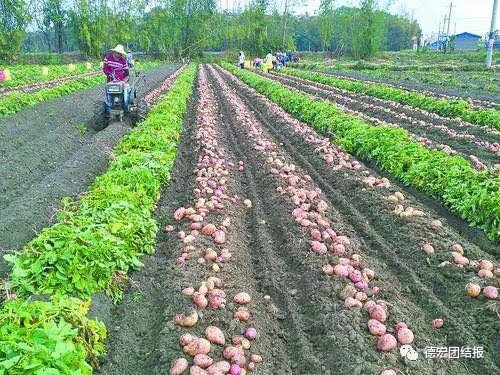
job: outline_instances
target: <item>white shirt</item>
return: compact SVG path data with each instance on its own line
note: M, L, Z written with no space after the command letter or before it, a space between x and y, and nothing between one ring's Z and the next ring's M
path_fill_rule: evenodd
M241 64L243 64L245 62L245 58L244 54L240 54L242 55L239 55L238 59L238 63Z
M266 62L272 62L273 55L270 53L269 52L266 56Z

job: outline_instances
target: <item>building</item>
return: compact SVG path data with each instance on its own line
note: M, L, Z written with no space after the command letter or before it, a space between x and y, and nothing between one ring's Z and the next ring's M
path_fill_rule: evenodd
M478 44L481 38L481 36L466 32L452 36L452 44L455 51L474 51L479 49Z

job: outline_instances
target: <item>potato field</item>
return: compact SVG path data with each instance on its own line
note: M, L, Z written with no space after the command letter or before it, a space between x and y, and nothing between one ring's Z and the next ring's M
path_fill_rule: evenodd
M138 116L112 122L102 131L91 126L101 121L104 79L97 66L80 63L69 70L50 66L51 75L35 78L19 67L8 84L0 84L0 251L0 374L308 374L495 374L499 373L500 201L500 102L497 79L485 83L470 78L472 94L460 96L459 90L398 82L402 77L365 74L383 69L349 66L347 73L324 62L302 62L277 70L240 69L232 60L215 63L168 63L156 61L142 63L144 82L138 91Z

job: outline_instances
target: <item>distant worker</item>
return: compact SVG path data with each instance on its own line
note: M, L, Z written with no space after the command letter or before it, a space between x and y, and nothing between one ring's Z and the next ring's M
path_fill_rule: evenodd
M129 67L127 63L126 56L127 54L124 49L122 45L118 44L115 48L111 49L109 54L106 55L103 61L103 71L107 78L107 83L113 80L126 81L129 76Z
M253 67L257 69L262 67L262 61L259 57L255 57L253 61Z
M273 59L273 55L270 51L266 56L265 59L266 63L272 63Z
M238 64L241 69L245 68L244 67L245 60L245 56L243 52L244 51L240 51L239 53L238 60Z
M272 55L272 59L273 69L276 70L277 68L277 64L278 58L277 60L277 55L276 53Z

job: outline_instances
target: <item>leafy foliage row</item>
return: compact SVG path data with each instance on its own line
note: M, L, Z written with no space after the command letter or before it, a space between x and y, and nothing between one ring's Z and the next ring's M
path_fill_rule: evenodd
M16 91L0 99L0 116L4 116L13 114L23 109L32 107L41 102L57 98L84 89L92 87L105 82L103 76L89 76L75 79L50 88L42 89L33 93L29 93Z
M374 63L362 61L358 61L354 62L339 62L329 68L361 70L379 70L402 71L418 71L427 72L431 71L440 72L452 72L475 71L479 71L483 72L488 70L483 64L471 63L461 63L457 65L452 63L442 64L395 64L390 62L378 63ZM292 65L295 67L305 69L321 70L327 67L323 62L303 61Z
M12 77L9 81L0 82L0 87L15 87L29 83L40 82L59 78L72 76L91 72L99 69L99 63L94 63L91 68L87 70L86 63L78 63L74 64L74 70L70 71L67 64L53 64L49 65L27 64L20 64L0 66L0 70L4 69L8 69ZM48 74L43 76L42 72L43 67L48 69Z
M373 126L356 116L346 114L328 101L314 99L301 92L288 90L277 83L250 72L237 69L227 63L223 66L259 92L299 119L313 126L319 131L327 134L331 132L335 134L335 142L347 151L362 159L372 161L395 176L407 185L413 186L444 202L453 212L459 215L471 225L481 227L493 241L500 239L500 176L487 171L481 172L475 170L467 160L459 156L450 156L441 151L429 150L412 139L406 130L384 126Z
M23 109L32 107L41 102L57 98L80 90L89 88L105 82L104 75L99 75L97 76L89 76L78 78L76 78L49 88L44 88L32 93L27 92L15 91L0 99L0 116L10 115L18 112ZM148 69L159 65L160 61L145 62L141 62L140 69ZM26 66L26 69L31 69L31 66Z
M500 111L493 109L474 109L467 101L460 99L443 99L425 95L417 92L397 88L381 83L368 83L340 78L319 73L303 71L295 69L288 68L283 70L284 73L350 91L364 94L387 100L395 101L404 105L408 105L441 115L450 118L454 118L459 117L474 124L487 126L500 130Z
M183 118L195 73L195 68L191 67L178 77L175 85L154 108L143 123L120 140L115 149L115 157L106 173L97 177L88 194L76 203L66 200L64 209L59 212L56 224L44 230L23 249L12 255L5 257L14 264L10 282L19 287L22 294L35 293L52 294L58 292L70 293L83 297L90 297L94 292L105 290L116 299L120 298L121 291L117 284L118 273L141 266L140 255L153 253L157 226L151 215L162 188L170 179L170 173L176 154Z
M59 213L58 222L41 233L23 249L6 258L13 263L13 270L7 287L18 294L18 298L6 301L0 309L0 374L89 374L96 365L98 356L103 353L106 330L103 324L85 317L90 303L66 295L88 298L97 291L105 290L116 300L122 296L121 286L127 271L141 265L140 255L153 253L157 225L151 216L162 187L168 183L175 158L188 98L191 94L196 68L192 65L179 76L171 89L152 110L146 120L121 140L115 150L115 157L106 173L98 177L88 193L77 203L66 201L66 207ZM32 294L54 294L50 301L32 301Z

